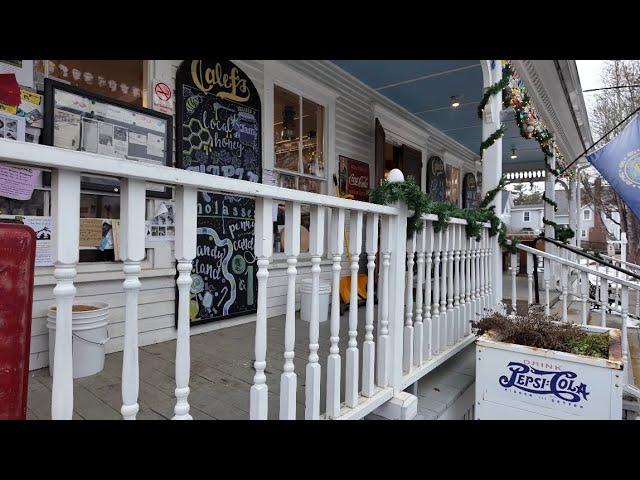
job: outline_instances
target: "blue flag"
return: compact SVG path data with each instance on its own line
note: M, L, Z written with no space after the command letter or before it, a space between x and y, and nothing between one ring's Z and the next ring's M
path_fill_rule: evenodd
M636 115L634 119L630 121L620 134L602 148L587 156L587 160L592 164L609 183L614 190L624 201L637 217L640 218L640 115Z

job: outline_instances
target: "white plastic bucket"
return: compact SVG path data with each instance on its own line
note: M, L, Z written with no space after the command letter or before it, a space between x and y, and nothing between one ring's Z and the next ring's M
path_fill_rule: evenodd
M96 307L96 310L72 312L72 352L73 378L80 378L93 375L103 370L105 358L105 344L109 340L107 332L109 306L104 302L82 304L89 306ZM55 307L50 307L48 311L47 326L49 330L49 364L50 374L53 373L56 325L56 314Z
M311 318L312 288L312 279L303 279L301 283L300 291L301 295L301 301L300 318L304 321L310 322ZM330 299L331 287L331 283L328 281L319 281L319 322L324 322L328 319Z

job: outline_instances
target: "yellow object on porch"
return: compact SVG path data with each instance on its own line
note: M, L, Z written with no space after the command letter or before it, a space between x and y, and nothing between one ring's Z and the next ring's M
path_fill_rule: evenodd
M342 303L350 303L351 280L351 276L345 276L340 278L340 295ZM367 296L367 287L368 277L364 274L360 274L357 281L358 285L357 292L358 292L358 296L364 300L366 300Z

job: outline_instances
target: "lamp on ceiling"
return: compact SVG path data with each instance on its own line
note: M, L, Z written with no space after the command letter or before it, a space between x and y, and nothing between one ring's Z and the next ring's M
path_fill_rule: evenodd
M456 95L452 96L451 97L451 107L456 108L460 106L460 97Z
M516 149L514 148L512 148L512 152L510 157L511 159L515 159L519 157L517 155L516 153Z

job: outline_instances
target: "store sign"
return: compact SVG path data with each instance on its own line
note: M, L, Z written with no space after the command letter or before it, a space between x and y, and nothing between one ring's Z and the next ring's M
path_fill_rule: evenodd
M427 167L427 192L431 196L432 200L441 202L445 200L445 193L446 175L445 166L441 158L437 156L433 156L428 160Z
M341 194L353 195L354 200L369 201L370 177L370 173L369 164L346 157L340 155L339 160L340 190Z
M471 173L466 173L463 179L463 192L462 194L463 208L470 208L476 206L478 195L477 185L475 176Z
M261 102L255 86L242 70L227 60L185 60L178 69L176 76L176 110L177 140L176 153L177 165L184 169L255 182L262 180L261 147ZM256 259L254 253L254 219L255 202L251 198L217 194L210 192L198 192L197 255L193 263L190 310L191 324L210 322L255 312L257 304Z

